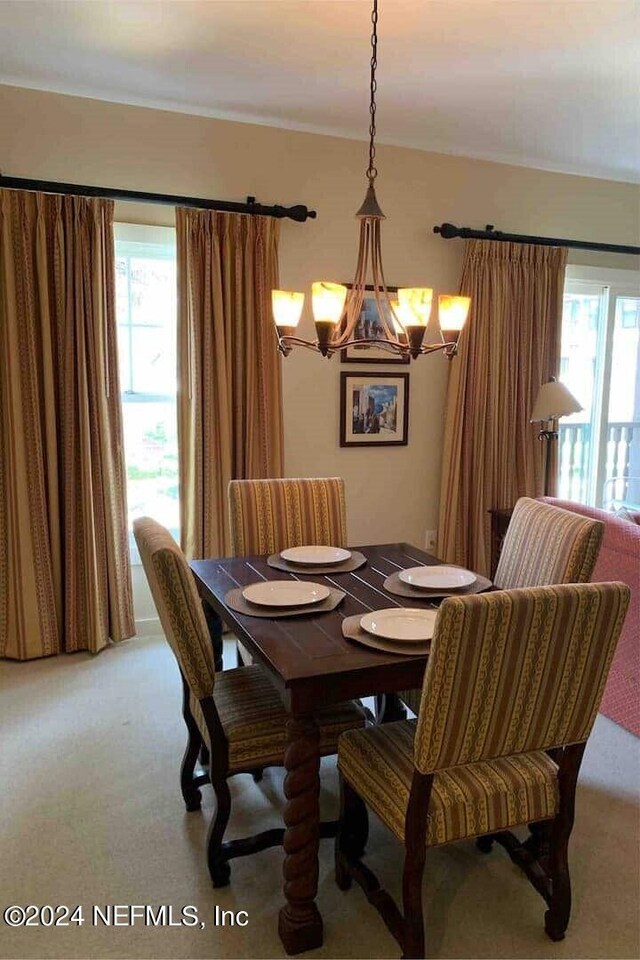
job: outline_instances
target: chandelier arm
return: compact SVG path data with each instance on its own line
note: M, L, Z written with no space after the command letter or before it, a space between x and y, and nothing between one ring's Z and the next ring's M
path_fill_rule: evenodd
M332 342L332 346L339 348L350 340L357 325L361 313L364 297L364 288L359 284L356 288L355 284L349 291L347 298L345 325L341 333Z
M443 352L448 359L452 359L457 353L457 344L450 342L438 342L440 343L422 344L419 351L420 355L427 355L436 352Z
M317 353L319 349L319 343L318 339L314 340L310 340L290 335L285 335L278 338L278 349L286 358L294 346L301 346L312 350ZM331 348L328 355L332 352Z
M381 338L359 338L350 340L342 345L339 349L350 348L354 346L376 346L382 349L386 349L390 352L394 353L398 353L404 356L408 353L408 349L404 345L397 341L391 341Z
M348 292L342 318L338 326L339 331L332 342L332 346L338 348L344 343L348 341L356 327L361 313L365 289L366 276L369 258L369 224L364 218L361 222L358 256L354 280Z
M380 220L374 222L374 242L372 258L372 267L375 296L379 316L388 341L395 345L401 345L402 343L395 329L390 325L388 317L397 318L392 306L388 291L386 286L382 264L380 233Z
M367 338L355 338L347 340L340 344L331 344L329 354L355 346L376 346L387 349L391 352L406 356L409 351L408 346L399 341L373 337ZM292 346L302 346L317 352L318 348L318 340L310 340L290 335L285 335L278 338L278 346L282 353L288 353ZM452 343L422 344L419 352L422 356L437 352L443 352L450 360L457 352L457 345Z

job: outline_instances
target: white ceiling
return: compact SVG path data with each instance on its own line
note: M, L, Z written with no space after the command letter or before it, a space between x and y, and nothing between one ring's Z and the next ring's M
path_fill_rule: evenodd
M640 180L640 0L380 0L378 127L380 142L621 180ZM364 139L367 134L370 0L193 0L38 2L1 1L0 6L0 82L108 100Z

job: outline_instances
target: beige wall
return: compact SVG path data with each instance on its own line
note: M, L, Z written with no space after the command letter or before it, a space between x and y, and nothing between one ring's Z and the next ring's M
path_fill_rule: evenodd
M353 216L364 195L365 144L359 142L151 110L0 86L0 167L3 174L242 201L249 194L266 203L304 203L318 211L318 219L304 224L282 222L281 285L308 291L311 279L348 280L354 268L357 226ZM402 285L431 285L441 292L456 290L462 254L462 241L444 241L432 234L432 225L444 221L479 227L489 222L506 231L637 244L639 231L637 188L628 184L550 173L399 148L379 146L379 200L389 219L384 227L384 253L387 282ZM411 364L409 444L406 448L340 449L338 442L339 372L358 367L341 365L336 356L329 363L304 350L289 357L284 364L286 470L289 475L340 475L346 478L351 543L406 539L422 546L426 529L436 527L447 362L438 355ZM172 208L119 203L116 218L133 222L171 224ZM574 250L570 260L630 267L629 258L578 255ZM380 104L379 129L384 132L384 104ZM304 324L311 335L309 314Z

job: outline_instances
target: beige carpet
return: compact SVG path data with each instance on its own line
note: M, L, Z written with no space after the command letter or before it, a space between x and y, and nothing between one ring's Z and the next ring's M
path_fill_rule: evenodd
M108 649L96 657L82 654L23 664L0 662L0 904L83 904L87 917L92 904L196 905L206 928L92 927L89 920L81 927L11 929L0 923L1 958L211 958L284 956L276 931L280 894L281 850L275 849L232 863L232 886L216 891L210 885L202 848L212 807L211 788L206 788L202 812L185 813L176 777L184 742L179 680L168 648L160 638L145 638ZM543 902L499 848L486 858L469 842L429 853L424 887L429 956L444 958L638 958L639 740L600 716L586 755L579 791L571 860L574 885L574 909L567 940L555 945L543 935ZM325 945L307 957L398 957L398 947L358 888L339 893L332 878L332 843L322 842L318 902L325 921ZM234 778L231 836L278 824L282 776L272 769L258 786L247 775ZM369 861L393 894L398 894L401 865L400 846L374 820L368 848ZM212 926L214 905L248 912L249 924L243 929ZM324 765L322 806L325 816L336 815L336 779L332 760Z

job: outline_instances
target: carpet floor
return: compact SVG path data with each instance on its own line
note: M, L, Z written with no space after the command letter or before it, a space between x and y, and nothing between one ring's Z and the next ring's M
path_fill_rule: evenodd
M268 958L284 956L277 934L282 854L279 847L233 863L231 887L213 890L202 851L213 806L211 787L205 787L202 811L185 813L176 775L184 744L179 679L169 649L161 638L142 638L106 650L96 657L82 654L26 663L0 662L0 906L39 904L83 906L83 925L10 927L0 920L0 958ZM588 746L578 791L576 822L570 850L575 904L566 940L554 945L543 933L544 904L500 848L485 857L469 842L429 852L424 887L429 957L454 958L639 958L639 825L640 741L601 715ZM325 923L325 945L306 957L399 957L399 948L358 888L342 894L332 879L332 841L322 841L318 901ZM282 772L269 769L260 785L244 774L232 780L233 808L229 836L239 836L278 824L282 802ZM92 925L92 905L172 905L174 923L183 905L194 905L205 927L150 926L138 919L133 926ZM367 860L393 895L399 894L402 859L401 846L373 818ZM335 760L323 763L321 804L324 817L337 815ZM247 912L245 926L214 925L215 908Z

